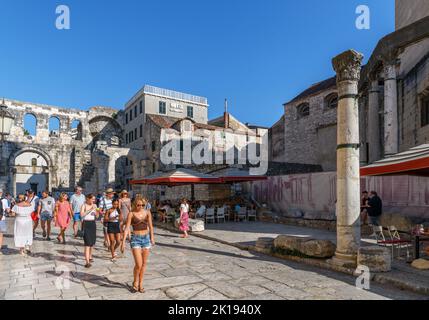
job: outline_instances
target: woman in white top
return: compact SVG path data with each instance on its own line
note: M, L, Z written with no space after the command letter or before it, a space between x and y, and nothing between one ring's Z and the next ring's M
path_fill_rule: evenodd
M18 197L18 202L12 209L12 216L15 216L14 237L15 246L19 248L21 255L25 255L31 252L30 249L33 242L33 221L31 215L34 210L34 206L25 200L25 196L21 194Z
M96 199L93 194L88 194L86 197L86 202L82 205L80 216L83 224L83 228L84 236L83 235L84 243L84 248L85 246L84 252L86 263L85 267L87 268L91 267L91 262L93 261L92 256L92 249L95 244L96 240L96 219L98 218L98 214L97 207L95 203Z
M187 232L189 229L189 205L186 199L183 199L180 208L180 227L179 225L180 230L184 232L183 236L182 234L181 236L182 238L186 238L188 237L188 233Z
M121 230L120 223L123 219L121 210L119 209L120 204L119 200L112 200L112 208L107 210L105 213L104 220L107 224L107 233L109 238L111 255L112 255L112 263L117 258L116 250L120 246L121 238Z

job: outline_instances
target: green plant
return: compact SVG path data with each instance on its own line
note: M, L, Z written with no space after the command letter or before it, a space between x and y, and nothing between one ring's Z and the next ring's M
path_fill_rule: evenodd
M30 134L28 130L26 129L24 129L24 136L29 136Z

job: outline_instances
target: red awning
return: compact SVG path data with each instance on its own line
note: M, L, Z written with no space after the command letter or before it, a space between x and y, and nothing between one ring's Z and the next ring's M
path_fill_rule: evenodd
M379 175L402 174L408 174L429 176L429 144L425 144L411 149L405 152L400 153L385 159L376 162L371 165L361 168L360 171L361 176L375 176Z
M246 182L263 180L267 180L266 176L251 175L249 171L250 170L245 169L231 168L225 168L223 169L222 169L210 172L211 174L220 178L221 178L224 183L233 183Z
M143 179L139 180L134 180L130 181L130 184L139 185L137 184L152 185L163 185L174 186L190 184L202 184L223 183L221 179L218 177L192 170L190 169L181 168L166 172L157 172Z

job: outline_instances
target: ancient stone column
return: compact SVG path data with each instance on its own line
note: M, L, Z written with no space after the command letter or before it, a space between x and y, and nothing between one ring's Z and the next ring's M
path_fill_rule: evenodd
M380 92L379 87L378 80L376 76L372 76L372 79L370 76L370 85L368 99L368 123L367 138L369 146L369 162L372 163L375 161L380 160L381 156L380 143L380 134L379 111L379 94Z
M399 146L398 117L397 87L396 70L396 57L387 57L384 62L384 71L385 75L384 86L384 156L387 157L398 153Z
M333 66L337 74L338 99L337 140L337 203L336 207L337 221L337 246L335 255L332 262L338 265L350 267L356 266L357 262L357 254L360 244L360 173L359 134L359 119L357 95L358 95L358 82L360 77L361 63L364 55L352 50L349 50L339 55L333 59Z

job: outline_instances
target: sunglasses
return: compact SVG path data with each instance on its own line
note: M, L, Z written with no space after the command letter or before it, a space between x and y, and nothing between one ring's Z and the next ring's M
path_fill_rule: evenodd
M143 207L143 205L141 204L137 204L136 207Z

